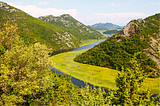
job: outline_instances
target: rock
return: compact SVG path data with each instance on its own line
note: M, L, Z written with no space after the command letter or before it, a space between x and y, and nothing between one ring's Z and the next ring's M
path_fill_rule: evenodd
M123 29L115 34L115 35L119 35L123 36L128 37L131 35L137 34L142 32L141 31L140 28L138 24L146 21L142 20L144 19L139 19L135 20L136 19L133 20L126 25Z
M4 3L0 3L0 8L2 8L3 4Z
M3 9L6 11L8 11L9 7L4 7Z

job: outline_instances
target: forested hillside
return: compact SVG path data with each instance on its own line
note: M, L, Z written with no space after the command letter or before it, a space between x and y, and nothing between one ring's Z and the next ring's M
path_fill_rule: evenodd
M57 26L65 31L66 31L72 34L77 38L78 38L80 43L81 40L94 39L102 39L104 36L97 31L91 28L86 26L73 18L73 17L68 14L66 14L56 17L52 15L46 16L42 16L38 18L46 22L48 22L54 25L55 26Z
M118 30L107 30L102 33L104 34L114 34L118 32Z
M156 15L151 16L144 19L133 20L126 25L125 27L110 38L103 42L93 48L92 48L86 52L81 54L74 59L77 62L105 67L107 67L119 70L125 69L130 66L128 62L132 59L135 54L140 64L141 62L141 66L150 77L156 77L160 76L159 74L160 66L160 45L159 24L159 20L160 14L156 14Z
M108 94L100 89L93 89L88 86L84 87L85 88L80 88L76 86L71 83L71 75L67 79L65 75L57 75L54 70L52 73L50 69L53 64L52 58L51 60L49 53L52 50L46 47L48 46L39 43L31 44L27 47L24 43L19 37L17 33L17 26L11 24L8 22L3 25L3 27L0 32L0 91L0 106L27 106L25 105L43 106L50 105L48 106L70 105L77 106L84 105L89 106L87 105L93 106L98 105L129 105L133 106L138 105L157 105L159 104L153 101L157 98L151 100L150 97L151 95L149 91L143 91L142 95L139 95L141 85L145 77L142 75L142 71L140 71L139 65L134 61L133 68L127 71L127 73L118 76L116 80L116 84L119 89L116 91L109 91ZM127 79L128 83L124 80ZM136 72L134 71L136 68ZM132 79L132 81L129 80Z
M5 26L2 25L8 21L9 21L12 23L16 23L19 29L18 28L18 33L19 35L24 41L27 44L39 42L43 44L45 44L53 49L54 51L59 50L69 49L74 48L79 46L81 40L86 39L98 39L102 37L102 35L100 34L96 34L96 36L95 36L91 33L98 33L94 31L91 31L88 35L80 34L78 35L79 37L74 33L73 34L68 31L69 30L69 28L65 30L58 26L59 25L54 25L43 21L33 17L26 13L21 10L20 10L5 3L1 2L0 3L0 29ZM87 30L86 27L85 30ZM82 38L84 39L79 39ZM78 28L77 30L79 30ZM93 37L91 36L93 35Z
M36 106L59 106L63 105L78 106L88 106L123 105L128 105L132 106L139 105L158 105L159 101L155 101L156 98L150 98L151 96L149 90L143 91L145 90L140 89L145 78L145 76L143 76L143 72L139 66L140 66L134 58L130 61L133 67L129 69L127 69L126 73L119 74L115 81L118 90L105 92L100 89L93 89L88 86L81 88L76 86L71 83L71 76L67 77L63 75L56 74L54 70L52 73L51 69L54 64L49 54L53 49L55 50L62 49L67 46L62 44L64 44L64 40L62 37L66 39L65 35L69 37L70 41L72 35L62 30L57 27L53 28L54 26L32 17L21 11L4 3L0 4L0 27L1 25L0 34L0 106L27 106L31 105ZM58 40L59 45L55 44L51 44L58 42L53 40L56 39ZM52 34L54 36L48 36ZM52 49L48 47L49 45Z

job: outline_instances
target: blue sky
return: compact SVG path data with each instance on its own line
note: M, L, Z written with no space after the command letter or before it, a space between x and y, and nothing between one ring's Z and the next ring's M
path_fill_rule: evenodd
M133 19L144 18L148 17L148 16L156 14L156 13L160 13L160 1L158 0L3 0L3 2L5 2L26 12L31 15L35 17L43 16L53 14L51 15L58 16L64 14L69 14L71 15L79 21L86 25L90 25L101 22L102 23L111 22L111 23L123 26Z

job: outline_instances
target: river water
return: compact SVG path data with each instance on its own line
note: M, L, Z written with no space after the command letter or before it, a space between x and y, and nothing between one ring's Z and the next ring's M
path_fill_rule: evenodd
M60 51L57 53L56 54L69 51L75 51L87 49L91 48L100 43L106 40L101 40L96 42L80 47L70 50L64 51ZM74 77L71 77L71 82L75 85L79 87L82 87L80 86L85 87L86 86L86 82L83 81ZM57 74L63 74L61 75L65 74L59 70L55 69L57 68L52 67L51 70L51 71L55 70ZM92 86L92 90L95 86L95 88L99 88L99 86L96 86L87 82L87 83L91 88ZM108 92L109 91L105 88L101 87L101 89L103 89L107 94ZM108 34L104 34L108 37L111 37L113 35ZM154 94L150 97L154 97L158 95L157 94ZM70 76L67 74L66 74L65 73L66 77ZM158 98L154 101L159 101Z
M55 55L63 52L74 51L82 50L91 48L100 43L106 40L104 39L105 40L101 40L87 45L79 47L74 49L62 51L59 51L52 54ZM71 77L71 82L75 85L79 87L82 87L80 86L85 87L86 85L86 83L85 82L74 77ZM54 69L54 65L51 69L51 71L55 70L57 74L62 74L63 76L64 73L59 70L58 71L55 67ZM89 86L93 88L93 87L98 88L99 88L99 86L95 86L89 83L87 83ZM113 35L108 34L104 34L108 37L111 37ZM106 89L103 90L106 92L108 92L108 90ZM67 77L70 75L65 74L66 76Z

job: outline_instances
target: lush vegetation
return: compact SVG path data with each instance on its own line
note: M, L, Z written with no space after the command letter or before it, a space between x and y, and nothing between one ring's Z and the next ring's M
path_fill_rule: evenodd
M78 35L75 33L70 33L70 31L71 29L67 27L63 28L62 28L60 23L58 23L55 25L43 21L33 17L26 13L20 10L5 3L1 2L0 3L4 3L3 4L2 8L0 8L0 29L4 26L2 25L8 21L9 21L13 23L17 23L17 25L19 29L18 33L25 43L29 45L30 43L35 44L33 43L39 42L48 46L49 47L51 47L54 51L59 50L69 49L74 48L79 46L81 41L85 39L98 39L103 37L104 36L94 30L90 29L92 32L91 34L87 33L79 33L78 31ZM81 29L79 27L72 30L74 30L77 28L77 30ZM9 7L10 8L6 10L5 7ZM14 9L14 11L11 10ZM86 28L83 29L86 30ZM76 22L78 22L77 20ZM95 36L94 34L95 32ZM83 37L80 37L81 36Z
M48 22L54 25L55 26L57 26L65 31L69 32L70 33L75 36L75 37L79 39L79 43L81 40L96 39L100 39L104 38L104 36L95 30L91 28L86 26L73 18L73 17L68 14L65 14L58 17L55 17L51 15L47 16L42 16L38 18L46 22Z
M96 66L87 64L77 63L79 62L74 62L74 60L73 60L76 56L77 55L87 51L88 50L82 50L78 51L73 51L62 53L52 56L53 64L54 68L55 68L59 70L83 81L88 82L94 85L102 87L113 90L115 90L117 89L115 81L118 73L122 73L121 72L116 70L104 67ZM159 92L159 79L157 78L146 78L144 81L143 86L140 88L143 89L150 88L151 92L151 93L155 93L158 94ZM152 83L153 82L155 83Z
M90 27L96 30L109 30L118 29L122 29L124 27L120 26L110 23L99 23L89 26Z
M94 65L99 66L106 67L118 70L126 69L130 65L129 62L133 57L135 53L139 53L137 56L137 61L141 63L141 67L144 69L146 73L148 73L150 77L158 77L159 75L159 63L153 60L153 55L158 62L160 60L159 56L160 56L158 48L159 46L159 20L159 16L160 14L155 14L157 15L151 16L142 21L135 20L131 21L127 27L129 27L128 35L123 35L124 33L124 29L120 31L115 35L114 36L109 38L105 41L85 52L77 56L73 59L77 62L81 62L81 63ZM154 40L156 42L153 44Z
M107 30L102 33L104 34L114 34L118 32L118 30Z
M63 75L58 75L54 72L50 72L50 68L52 64L53 66L53 62L48 54L51 50L44 45L37 43L26 45L25 44L22 39L20 39L17 33L17 29L18 29L16 25L11 25L8 21L3 27L0 32L0 105L115 105L155 105L154 99L150 99L150 94L145 91L142 93L138 91L143 81L143 74L140 73L143 71L140 71L139 64L135 63L133 69L126 71L126 74L119 75L116 80L116 84L119 89L115 91L111 91L107 94L99 89L92 89L87 86L84 88L79 88L75 86L70 82L71 76L67 78ZM129 87L129 89L121 89L123 86L126 88L125 86ZM142 95L138 95L139 92ZM121 85L118 84L121 83Z
M108 93L105 92L100 89L92 89L88 86L83 88L79 88L71 83L71 75L67 79L65 75L59 75L54 72L50 71L51 66L54 66L55 64L49 54L52 50L58 50L57 44L53 45L54 42L48 42L47 39L51 39L57 35L65 35L69 36L67 31L67 33L57 27L53 30L51 30L54 26L32 17L20 11L20 10L12 12L3 10L4 6L0 11L1 28L0 31L0 105L4 105L8 106L15 105L54 105L91 105L129 105L159 105L153 100L157 98L150 99L151 94L147 91L142 91L141 86L145 77L144 78L143 70L138 66L140 66L134 58L131 62L132 68L126 68L125 72L121 74L115 79L117 89ZM67 47L62 45L64 44L59 42L60 47ZM53 31L53 36L51 37L49 33ZM11 10L16 8L8 6ZM37 28L43 28L41 29L35 29ZM44 38L44 33L46 35ZM40 43L45 43L45 45ZM63 37L59 36L57 37ZM47 47L53 47L51 48ZM71 69L74 70L74 68Z

